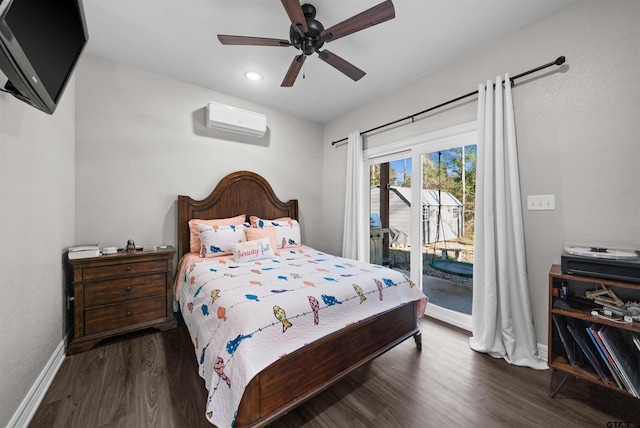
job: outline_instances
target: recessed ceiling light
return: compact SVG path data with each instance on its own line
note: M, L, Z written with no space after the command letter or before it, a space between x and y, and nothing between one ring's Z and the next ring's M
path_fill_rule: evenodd
M246 78L250 80L255 81L262 80L263 76L256 72L250 71L245 73Z

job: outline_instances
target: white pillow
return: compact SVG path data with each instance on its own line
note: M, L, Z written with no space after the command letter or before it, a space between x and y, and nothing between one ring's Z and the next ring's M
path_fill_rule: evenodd
M282 221L258 219L256 224L257 228L266 228L273 227L276 232L276 245L278 249L297 246L301 245L301 236L299 223L295 220L291 219L287 221Z
M223 226L213 226L205 224L198 224L197 226L201 243L200 253L200 257L214 257L229 254L231 254L231 246L237 243L247 241L244 230L249 225Z
M276 257L273 249L269 238L265 237L257 240L243 242L232 245L231 250L234 256L234 261L240 263Z

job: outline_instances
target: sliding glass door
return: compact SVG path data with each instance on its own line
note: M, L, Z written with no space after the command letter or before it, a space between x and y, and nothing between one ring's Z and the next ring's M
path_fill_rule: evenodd
M427 135L411 141L398 143L397 148L389 147L365 151L369 177L370 225L370 261L401 271L422 287L429 300L427 315L470 330L473 286L473 246L475 203L476 140L475 123L433 135Z

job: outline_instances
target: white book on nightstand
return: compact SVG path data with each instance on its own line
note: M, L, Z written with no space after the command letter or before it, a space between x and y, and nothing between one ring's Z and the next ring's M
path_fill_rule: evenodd
M70 260L77 259L94 257L98 257L100 255L99 244L90 244L86 245L74 246L68 248L68 257Z

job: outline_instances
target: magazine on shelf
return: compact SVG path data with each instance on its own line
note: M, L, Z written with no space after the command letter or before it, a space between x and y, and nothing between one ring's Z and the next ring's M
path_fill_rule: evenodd
M608 352L602 343L601 340L597 334L598 330L603 326L596 324L592 324L585 329L594 343L595 347L598 351L609 371L612 377L620 389L624 389L624 386L620 379L620 375L618 370L613 359Z
M603 326L600 330L600 336L603 343L613 358L622 376L622 380L627 390L635 397L640 398L640 355L636 350L631 335L627 335L627 331L609 326Z
M599 359L600 357L597 350L594 347L593 343L579 321L575 319L568 319L568 323L567 325L568 329L578 344L583 353L587 358L589 362L605 384L609 383L604 369Z
M567 328L567 320L564 316L556 314L552 314L552 319L562 343L569 363L573 366L582 365L582 360L580 357L580 352L574 339Z

